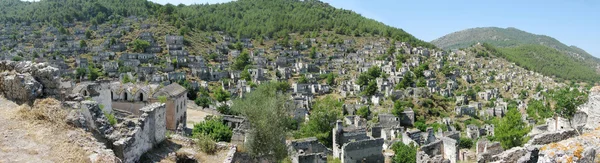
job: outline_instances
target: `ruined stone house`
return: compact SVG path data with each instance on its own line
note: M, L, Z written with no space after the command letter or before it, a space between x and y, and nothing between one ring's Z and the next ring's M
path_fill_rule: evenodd
M154 84L148 84L150 85L128 83L124 84L119 82L90 82L86 83L80 83L71 91L74 93L78 93L86 97L90 97L101 105L103 110L110 113L113 112L117 115L125 116L130 115L134 115L138 116L144 113L141 108L155 102L164 102L166 105L166 126L168 130L176 130L179 125L186 126L187 94L187 90L183 87L176 83L174 83L164 87Z

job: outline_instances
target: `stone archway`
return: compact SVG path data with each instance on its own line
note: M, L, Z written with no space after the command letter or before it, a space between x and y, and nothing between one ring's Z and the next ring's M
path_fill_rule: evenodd
M144 94L143 93L139 93L138 100L140 101L144 101Z

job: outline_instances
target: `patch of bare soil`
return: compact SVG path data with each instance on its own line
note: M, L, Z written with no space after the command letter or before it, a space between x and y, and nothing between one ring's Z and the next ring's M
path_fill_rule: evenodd
M174 135L160 144L158 148L155 148L148 152L143 155L140 159L141 162L153 162L168 163L185 162L186 159L181 158L189 158L189 160L195 160L199 162L206 162L213 163L223 162L227 157L230 148L230 144L226 143L220 144L218 146L218 150L212 154L208 154L201 151L198 146L197 147L191 138L184 137L177 135Z
M37 100L33 108L25 105L19 106L12 102L0 97L0 162L34 162L38 163L51 162L89 162L88 156L96 151L100 150L103 146L99 143L88 133L80 129L74 128L69 126L64 123L66 114L64 110L60 110L60 102L52 99Z

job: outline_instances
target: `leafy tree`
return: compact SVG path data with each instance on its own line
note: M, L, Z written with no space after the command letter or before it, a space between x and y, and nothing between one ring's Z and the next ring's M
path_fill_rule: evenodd
M249 55L247 51L243 51L235 60L232 66L231 67L235 70L244 70L246 67L247 66L251 64Z
M212 139L216 141L224 141L229 142L231 139L232 134L232 130L227 126L223 124L222 120L219 118L210 118L202 122L195 124L191 134L195 136L200 134L209 136Z
M233 102L232 110L238 112L245 117L246 117L250 124L251 128L248 134L248 138L246 145L248 152L253 156L271 156L279 160L285 158L287 154L286 146L284 142L286 135L287 126L291 107L288 96L277 90L277 87L272 83L267 83L259 86L253 91L245 95L244 98L238 99Z
M115 45L117 42L115 38L113 37L112 36L109 42L109 45Z
M539 92L543 90L543 88L541 84L542 83L538 83L536 87L536 92Z
M316 58L316 54L317 52L316 47L312 47L310 53L309 54L309 58L314 59Z
M414 163L416 162L417 150L419 148L412 143L408 144L410 145L406 145L402 142L398 142L393 144L391 149L394 151L395 155L392 161L395 163Z
M298 83L303 84L309 83L308 82L308 80L305 75L304 75L300 76L300 78L298 79Z
M220 88L215 91L214 96L217 101L222 102L229 100L230 96L231 96L229 92L226 91L221 88Z
M326 79L326 83L329 85L334 85L335 83L335 75L333 74L328 74Z
M368 107L366 106L362 106L364 107L359 108L356 113L356 115L360 116L361 117L366 119L370 115L370 111Z
M415 128L416 128L422 131L426 131L426 130L428 126L424 123L426 122L420 121L416 121L414 124Z
M318 100L313 104L311 112L309 116L309 121L303 123L298 131L294 134L296 138L315 137L322 143L328 147L332 147L333 144L332 139L332 131L337 120L342 118L342 108L343 102L338 101L332 96L326 96L325 98Z
M461 137L459 140L459 147L462 149L468 149L472 147L474 143L473 144L473 140L469 138Z
M413 79L413 75L409 72L405 74L400 82L396 85L396 89L404 89L409 87L413 87L412 86L414 83Z
M554 98L556 101L556 106L555 110L557 114L566 119L571 120L575 114L578 106L583 104L588 101L587 100L587 96L584 92L580 92L576 89L569 90L568 88L564 88L566 89L562 89L557 92Z
M529 129L525 123L521 119L521 115L516 108L509 108L507 113L505 117L503 117L497 126L494 130L495 136L494 134L494 139L500 142L501 146L505 149L508 149L513 147L520 146L524 143L524 137L529 131Z
M228 115L237 115L239 114L231 110L229 106L225 105L220 105L222 106L217 107L217 112L218 110L221 114Z
M587 102L588 99L586 94L583 92L579 92L578 89L572 89L570 90L567 88L557 91L554 98L556 101L555 110L558 115L568 120L571 126L572 126L571 121L577 111L577 107ZM579 130L575 130L578 132L579 134Z
M87 69L83 68L77 68L76 71L76 75L75 73L76 78L78 78L85 77L87 73Z
M380 68L376 66L372 66L374 67L370 67L367 71L360 74L356 82L358 85L365 86L369 85L371 81L375 81L375 79L381 76L382 72Z
M88 79L92 81L96 80L100 75L100 70L91 66L89 66L88 69L89 73L86 75L88 75Z
M80 48L84 48L87 47L87 43L83 40L80 40Z
M429 64L427 63L422 63L424 64L420 64L414 71L414 75L415 74L417 78L424 78L424 72L425 70L429 70Z
M289 83L284 81L280 81L282 82L272 82L272 83L275 87L277 91L287 92L286 91L291 87Z
M218 57L219 56L215 53L210 53L208 56L208 60L215 62L216 62L216 61Z
M205 96L200 96L202 97L198 97L195 101L194 99L195 104L204 108L210 107L208 106L212 103L211 102L209 98Z
M537 100L530 100L528 103L527 109L526 109L528 116L532 118L537 121L543 120L544 119L549 118L553 116L553 113L550 107L546 105L541 101Z
M378 89L376 81L372 80L373 81L370 81L366 88L361 92L361 94L367 96L371 96L376 94Z
M86 30L85 32L85 36L87 39L91 39L93 35L91 31L90 30Z
M251 81L251 75L247 69L245 69L241 71L240 75L240 79L247 81Z
M133 46L133 51L138 52L144 52L146 48L150 47L150 43L144 40L139 39L135 39L137 40L134 40L132 44Z
M410 101L404 101L398 100L394 102L393 111L392 109L392 114L397 115L395 116L400 117L402 113L403 113L406 108L410 108L414 107L414 104Z

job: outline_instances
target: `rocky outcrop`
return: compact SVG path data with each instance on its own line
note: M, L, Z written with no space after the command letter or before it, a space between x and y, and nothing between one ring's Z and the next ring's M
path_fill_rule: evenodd
M13 101L18 104L29 103L31 104L35 99L39 97L43 94L43 90L42 85L38 82L28 73L24 74L11 73L7 72L2 72L4 73L0 73L0 91L5 98L9 100Z
M599 159L596 155L599 152L600 148L600 130L595 130L590 132L582 134L582 135L558 142L545 145L540 148L539 157L538 162L584 162L582 163L594 162Z
M4 61L0 61L0 93L6 98L19 104L27 103L32 104L36 98L49 97L57 98L59 95L59 89L60 79L59 70L44 63L35 63L27 61L21 62L17 62L2 60Z

